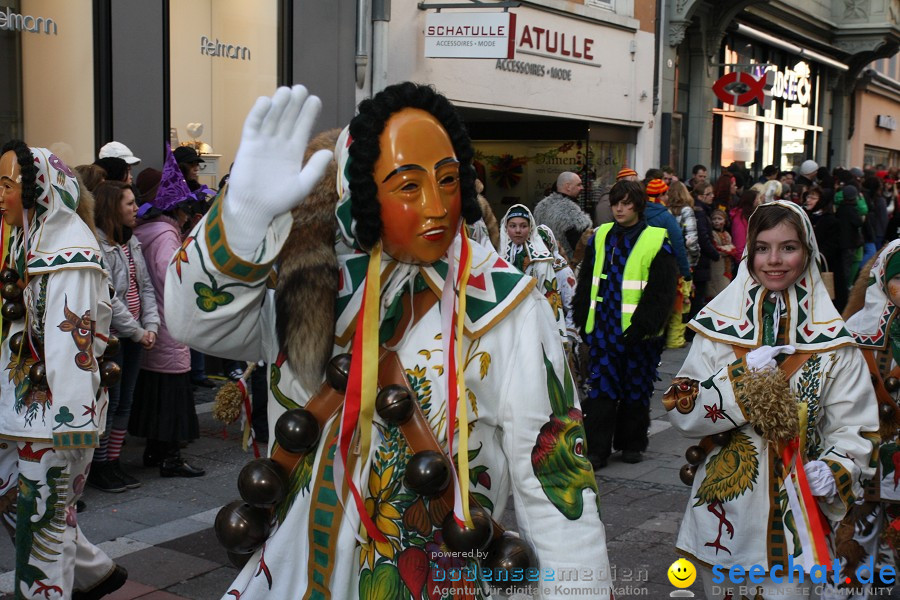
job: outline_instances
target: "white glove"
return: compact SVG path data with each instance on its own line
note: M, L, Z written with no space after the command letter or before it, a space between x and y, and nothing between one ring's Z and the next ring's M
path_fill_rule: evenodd
M791 345L785 345L781 346L762 346L748 353L745 357L748 369L759 370L773 369L777 368L777 364L774 359L780 354L793 354L797 350Z
M240 145L232 168L223 210L223 218L231 249L244 258L250 258L265 238L267 229L274 218L290 211L306 197L322 177L332 156L330 150L321 150L315 153L304 167L303 159L310 133L321 108L321 102L317 96L309 96L305 86L297 85L291 88L280 87L272 97L259 97L245 119Z
M804 468L811 492L814 496L821 497L828 499L836 495L837 491L836 484L831 469L822 461L816 460L804 463Z

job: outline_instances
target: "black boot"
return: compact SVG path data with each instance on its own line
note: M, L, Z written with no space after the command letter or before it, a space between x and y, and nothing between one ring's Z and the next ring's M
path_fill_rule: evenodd
M118 459L108 462L113 473L130 489L135 489L141 486L141 482L134 477L126 473L122 468Z
M128 576L127 570L119 565L115 565L113 570L102 580L90 589L85 591L75 590L72 596L72 600L98 600L122 587L127 580Z
M120 493L128 490L124 481L120 480L112 468L109 462L100 462L92 464L87 480L87 484L95 488L108 493Z
M183 459L176 443L174 451L171 448L166 457L160 465L160 477L197 477L205 475L205 470L192 466Z

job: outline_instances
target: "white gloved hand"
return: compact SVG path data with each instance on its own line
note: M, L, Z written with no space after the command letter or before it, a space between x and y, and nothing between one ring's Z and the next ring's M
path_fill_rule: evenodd
M829 499L837 493L836 483L832 472L828 465L822 461L817 460L804 463L804 468L811 492L815 496Z
M293 209L307 196L323 175L333 154L328 150L317 151L304 166L303 159L312 128L321 108L321 102L317 96L309 96L305 86L297 85L291 88L280 87L272 97L259 97L245 119L241 139L229 180L223 211L223 218L230 248L243 258L250 258L264 239L269 225L273 219Z
M758 370L773 369L777 367L777 363L774 359L780 354L794 354L796 350L792 345L785 345L781 346L762 346L748 353L745 358L748 369Z

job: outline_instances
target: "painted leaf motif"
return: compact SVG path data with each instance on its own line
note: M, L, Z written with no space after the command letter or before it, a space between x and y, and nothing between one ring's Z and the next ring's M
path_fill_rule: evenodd
M480 356L480 378L483 379L487 376L490 367L491 361L491 357L487 352L483 352Z
M694 506L716 501L730 501L752 489L758 475L758 456L755 448L749 436L740 431L733 431L729 441L721 450L709 460L706 466L706 475L695 496L698 500Z
M375 567L373 571L364 571L360 577L360 600L381 600L391 598L391 599L400 597L400 578L398 570L394 565L387 563L381 563Z
M211 312L220 306L226 305L233 301L234 296L228 292L217 290L199 282L194 283L194 289L197 295L196 303L200 309L206 312Z
M431 519L423 498L419 497L416 501L411 504L405 511L402 520L406 530L415 531L424 536L430 535L432 528Z

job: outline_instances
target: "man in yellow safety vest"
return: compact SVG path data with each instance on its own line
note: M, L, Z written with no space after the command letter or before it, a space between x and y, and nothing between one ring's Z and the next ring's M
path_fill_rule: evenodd
M678 268L665 229L647 225L643 215L647 200L646 192L638 182L622 180L616 183L610 191L609 200L615 222L601 225L589 242L580 272L573 306L575 323L582 332L589 353L586 394L582 403L589 455L595 470L605 466L614 448L622 451L622 460L629 463L640 462L648 444L649 402L657 376L657 367L664 344L663 329L670 313L676 290Z

